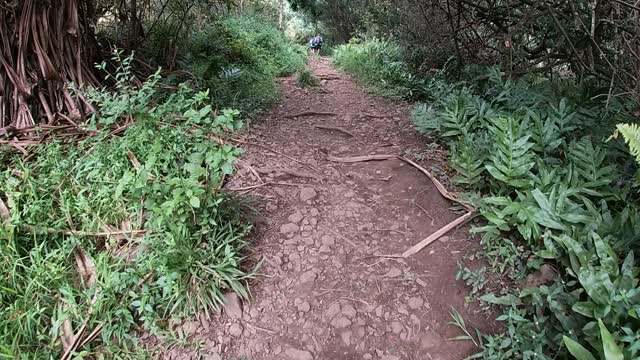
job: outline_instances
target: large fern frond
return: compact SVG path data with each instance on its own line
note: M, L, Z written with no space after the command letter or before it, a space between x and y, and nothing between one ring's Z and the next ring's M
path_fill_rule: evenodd
M639 165L640 163L640 126L637 124L618 124L616 133L620 133L629 147L631 153L635 158Z

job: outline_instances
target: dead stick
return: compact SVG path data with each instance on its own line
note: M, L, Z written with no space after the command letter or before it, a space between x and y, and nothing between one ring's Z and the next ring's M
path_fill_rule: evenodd
M463 223L471 217L474 213L473 211L469 211L469 212L453 221L437 231L419 243L415 245L403 253L402 257L406 258L417 253L424 248L441 237L454 228Z
M330 130L334 130L343 133L352 137L355 137L355 135L347 130L338 127L326 126L316 125L315 128L319 129Z
M353 163L369 161L375 161L388 160L393 159L398 157L396 155L378 154L374 155L370 155L351 157L337 157L330 155L327 158L328 161L344 163Z
M444 197L461 205L466 209L471 212L475 211L475 208L455 198L430 172L423 167L409 159L398 155L398 158L413 166L422 172L427 175L434 184L438 190Z
M69 236L76 236L99 237L107 237L117 235L139 235L144 234L148 232L148 230L130 230L124 231L102 232L89 232L66 230L61 230L48 228L38 227L30 225L22 225L20 226L32 232L45 232L51 234L61 234Z
M363 114L363 116L368 117L382 119L394 117L390 115L379 115L371 114L365 113L367 114Z
M315 116L313 115L320 116L335 116L339 115L337 113L329 112L328 112L327 112L305 111L307 112L296 113L298 114L288 115L284 116L284 118L293 118L307 116Z
M279 155L305 166L313 170L321 173L322 172L318 169L308 164L290 156L282 153L260 144L246 141L237 139L232 139L232 141L237 143L255 146L271 152L275 154Z
M269 185L270 184L272 184L269 182L265 182L263 183L251 186L240 188L231 188L225 190L237 192L251 190Z

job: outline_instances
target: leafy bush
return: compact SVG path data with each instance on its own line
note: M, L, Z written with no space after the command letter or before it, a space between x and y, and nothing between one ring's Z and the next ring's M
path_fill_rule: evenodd
M220 107L231 107L246 111L254 112L273 104L278 98L278 88L274 78L293 73L304 68L305 50L302 46L294 45L271 23L256 17L228 17L213 23L203 30L193 34L189 40L188 53L184 65L192 71L200 82L200 87L210 89L210 94L213 104Z
M490 263L501 273L507 266L520 270L508 273L523 284L524 276L546 264L556 269L558 277L543 284L482 296L482 301L504 306L504 313L497 319L505 323L506 333L480 337L483 352L475 356L490 359L542 359L563 358L571 354L579 359L604 358L608 359L637 358L640 354L640 291L639 282L640 264L634 255L639 249L640 217L633 173L624 169L631 156L618 153L616 146L596 134L612 131L617 118L608 118L607 105L587 97L562 98L563 84L526 80L504 80L497 68L489 72L487 83L475 88L459 89L430 107L419 105L413 113L414 121L419 130L439 139L450 147L452 163L458 174L455 182L481 193L485 197L473 196L486 222L472 229L485 245ZM630 144L634 155L633 127L621 126L621 131Z
M393 41L374 39L367 40L353 39L350 43L336 47L334 51L334 61L337 66L353 74L366 84L372 86L385 96L412 99L424 99L436 97L443 91L448 92L448 86L441 77L436 76L425 78L420 78L413 75L407 62L404 50Z
M117 83L114 94L103 90L80 90L99 109L93 123L99 129L96 135L76 143L53 141L35 149L33 160L28 161L14 155L11 168L2 170L0 194L10 210L10 217L0 228L0 355L7 358L60 358L64 349L60 339L69 339L77 332L84 343L78 349L85 356L101 351L112 353L128 352L137 345L133 331L142 328L153 333L170 332L167 321L217 309L224 291L231 289L246 297L245 280L252 275L240 268L245 235L251 229L244 215L247 209L245 201L220 191L224 176L230 174L240 149L212 140L212 135L220 137L241 127L236 111L228 110L216 115L208 103L208 92L195 92L184 86L161 101L157 101L156 85L160 78L156 73L139 87L132 85L129 57L114 76ZM102 340L102 349L98 346L90 334Z

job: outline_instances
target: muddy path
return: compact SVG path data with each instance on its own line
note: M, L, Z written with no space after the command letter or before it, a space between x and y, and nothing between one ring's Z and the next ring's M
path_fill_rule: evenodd
M464 301L468 294L464 284L455 280L457 261L477 248L477 241L470 239L467 227L454 231L408 259L383 258L375 255L401 253L459 216L450 210L452 204L443 198L428 178L413 167L397 159L354 163L328 162L328 155L339 157L380 154L425 154L425 140L417 135L409 120L410 106L368 95L352 78L334 69L329 60L316 58L310 61L311 70L322 80L321 90L301 90L293 77L282 80L283 102L253 125L245 138L282 153L277 154L249 145L227 187L255 195L263 211L251 249L251 259L263 261L260 274L251 287L252 299L241 306L232 299L227 312L213 319L193 321L182 326L197 344L198 351L189 354L175 349L165 354L167 358L194 358L196 352L206 359L276 359L297 360L332 359L462 359L476 351L471 343L447 340L462 333L449 323L452 306L463 315L469 327L486 327L490 317L482 314L475 304ZM303 112L324 112L337 114L291 117ZM427 159L421 162L428 170L433 163ZM252 188L261 181L269 184Z

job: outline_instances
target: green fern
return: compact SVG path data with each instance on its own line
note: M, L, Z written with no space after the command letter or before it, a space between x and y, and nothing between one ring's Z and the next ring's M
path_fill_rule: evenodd
M595 196L600 196L609 191L605 188L612 183L615 177L616 168L612 165L604 166L606 156L606 152L593 144L589 138L585 137L570 144L568 153L571 164L571 169L573 173L571 177L571 182L574 187L584 193Z
M427 135L438 134L440 130L440 120L438 116L438 111L431 106L422 103L417 105L414 109L411 116L412 121L419 133Z
M629 147L630 152L635 158L637 163L640 164L640 127L636 124L618 124L617 127L616 134L613 134L615 138L619 132L622 136Z
M452 167L457 171L458 175L451 180L458 185L466 185L472 187L477 187L480 183L482 179L481 175L485 169L484 164L488 147L486 139L479 136L475 136L469 135L460 140L458 144L452 146L451 153L452 153L451 160Z
M496 145L491 158L490 163L485 166L491 176L507 185L519 188L525 188L531 185L530 175L530 171L535 164L533 152L529 150L535 145L529 141L531 135L521 135L522 132L520 126L516 120L512 118L498 118L494 120L494 126L490 129L495 137Z

